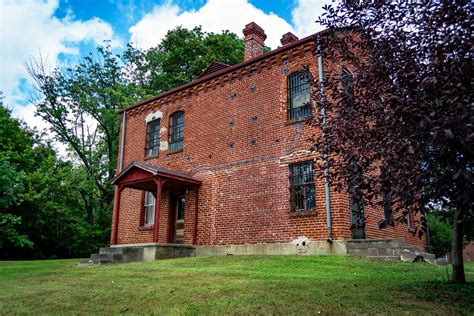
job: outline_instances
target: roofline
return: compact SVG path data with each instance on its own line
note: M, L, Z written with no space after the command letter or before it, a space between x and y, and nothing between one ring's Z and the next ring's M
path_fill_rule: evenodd
M132 161L125 169L114 177L110 182L112 185L116 185L117 181L121 179L129 170L135 167L148 172L154 176L160 175L169 178L174 179L179 181L191 183L196 185L200 185L201 181L190 176L185 174L179 173L175 171L157 167L156 166L157 170L149 167L154 167L139 161Z
M157 100L202 83L206 81L214 78L228 73L244 67L267 58L278 54L295 47L313 40L315 36L323 35L330 32L329 28L324 30L316 33L289 44L283 46L273 50L267 53L260 55L248 60L215 72L203 77L180 86L164 92L158 95L144 100L134 104L122 109L117 110L118 114L119 113L130 110Z

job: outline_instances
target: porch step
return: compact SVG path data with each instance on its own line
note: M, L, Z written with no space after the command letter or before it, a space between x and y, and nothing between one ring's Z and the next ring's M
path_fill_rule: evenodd
M387 261L400 261L400 256L367 256L366 258L378 260Z
M400 239L380 239L378 240L348 240L346 243L347 249L347 253L353 256L360 256L377 259L388 260L399 260L409 262L427 262L435 265L437 262L434 254L425 252L414 246L406 245L404 241Z
M114 261L120 261L122 256L120 253L104 254L99 253L97 254L91 254L90 259L93 261L105 261L103 262L109 261L113 262Z

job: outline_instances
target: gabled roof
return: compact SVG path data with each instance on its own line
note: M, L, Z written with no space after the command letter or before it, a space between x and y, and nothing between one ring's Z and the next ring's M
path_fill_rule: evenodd
M173 94L183 90L207 81L211 79L225 74L247 66L270 57L291 49L295 47L306 43L315 40L316 36L321 36L330 32L328 29L322 31L278 48L271 51L267 53L260 55L235 65L220 69L205 75L202 74L200 77L195 80L181 86L172 89L162 93L156 96L149 98L127 107L123 109L120 109L116 112L121 113L149 103Z
M230 65L225 64L217 61L212 61L208 66L201 74L201 75L196 78L200 78L208 75L217 71L221 70L230 66Z
M119 180L123 178L123 177L134 169L137 168L147 172L152 176L160 176L164 178L172 179L185 182L196 184L200 184L202 182L188 175L167 169L161 168L148 164L136 161L133 161L119 174L111 180L111 184L116 185L114 184L119 184Z

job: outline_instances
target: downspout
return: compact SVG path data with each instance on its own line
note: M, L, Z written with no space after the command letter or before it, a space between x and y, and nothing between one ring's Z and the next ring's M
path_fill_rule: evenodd
M123 111L122 124L121 144L120 147L120 158L119 171L121 172L123 169L124 148L125 140L126 122L126 111Z
M324 91L323 64L322 60L322 56L321 37L317 35L317 46L318 68L320 88L321 100L322 134L322 140L324 152L323 154L324 168L324 182L325 188L326 210L328 237L327 241L332 242L333 235L332 230L331 211L330 198L329 175L329 171L327 151L325 142L326 124L326 114L325 105L326 101Z

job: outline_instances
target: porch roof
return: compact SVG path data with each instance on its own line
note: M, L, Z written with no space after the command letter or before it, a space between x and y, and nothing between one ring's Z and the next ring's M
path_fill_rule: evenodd
M201 185L202 182L188 175L167 169L158 167L138 161L133 161L119 174L111 180L111 184L142 190L151 191L155 189L156 187L155 179L159 179L164 180L163 185L167 187L194 186Z

